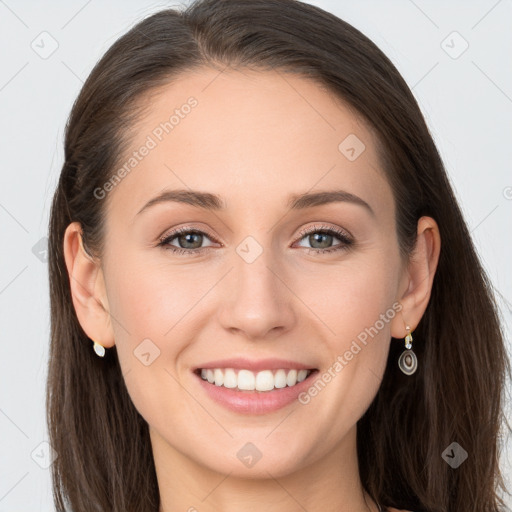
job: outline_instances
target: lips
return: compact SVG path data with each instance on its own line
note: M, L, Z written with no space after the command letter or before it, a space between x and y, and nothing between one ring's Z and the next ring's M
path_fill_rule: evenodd
M257 360L253 360L246 358L228 358L230 359L225 359L207 362L199 365L194 369L194 372L199 372L203 369L212 369L219 368L224 369L228 368L249 370L253 372L257 372L265 370L275 370L282 369L289 370L293 369L300 370L316 370L314 366L290 360L272 358Z
M319 371L314 366L291 360L274 358L257 360L251 360L243 357L209 361L197 366L193 371L196 381L211 399L231 411L244 414L262 414L269 413L290 405L297 400L298 395L310 386L312 379Z

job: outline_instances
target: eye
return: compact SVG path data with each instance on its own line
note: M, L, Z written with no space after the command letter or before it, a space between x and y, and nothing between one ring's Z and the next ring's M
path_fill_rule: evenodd
M319 253L323 254L338 251L347 250L355 243L349 234L340 229L327 226L315 226L301 232L300 242L307 237L307 241L313 247L304 247L310 252ZM202 246L205 239L214 239L211 235L200 230L186 227L176 229L172 232L165 235L159 241L158 245L177 254L196 255L213 245ZM342 243L331 245L336 239Z
M307 242L311 244L311 248L306 247L309 252L320 253L327 253L336 251L347 250L353 245L354 241L347 233L340 229L326 226L315 226L301 232L301 240L307 237ZM332 244L336 238L342 242L334 245Z
M180 254L184 254L193 255L203 251L202 250L211 246L202 247L202 244L205 238L209 239L211 235L199 230L185 227L183 228L179 228L161 238L157 246L161 246L165 249ZM172 244L175 239L178 246Z

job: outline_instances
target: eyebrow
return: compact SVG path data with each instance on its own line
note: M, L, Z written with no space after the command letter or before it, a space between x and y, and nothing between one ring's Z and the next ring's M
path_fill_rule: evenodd
M146 203L139 211L137 215L154 205L167 202L175 202L188 204L192 206L212 211L219 211L226 210L226 204L220 196L212 193L181 189L176 190L166 190ZM311 193L293 194L289 197L287 204L288 208L294 210L300 210L316 206L328 204L336 202L346 202L355 204L364 207L375 218L375 213L368 203L358 196L343 190L332 190Z
M219 195L210 193L190 190L180 189L178 190L165 190L157 196L150 200L141 208L137 214L138 215L152 206L158 204L166 202L175 202L188 204L202 209L214 211L225 210L226 206Z
M358 196L343 190L332 190L330 191L323 191L310 193L291 195L287 205L290 209L297 210L337 202L346 202L355 204L363 207L375 218L375 212L368 203Z

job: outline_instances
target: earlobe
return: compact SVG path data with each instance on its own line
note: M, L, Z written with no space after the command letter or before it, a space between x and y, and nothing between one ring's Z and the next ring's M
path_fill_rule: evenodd
M396 316L391 325L391 335L395 338L403 338L406 334L405 324L409 325L413 331L419 323L429 303L433 282L439 259L441 244L441 240L438 225L432 217L421 217L418 221L416 246L412 254L404 276L398 299L402 306L401 315Z
M68 273L73 304L81 327L90 339L106 347L112 347L114 343L113 329L111 323L103 273L99 263L85 251L82 241L82 232L80 223L74 221L66 229L63 242L64 256Z

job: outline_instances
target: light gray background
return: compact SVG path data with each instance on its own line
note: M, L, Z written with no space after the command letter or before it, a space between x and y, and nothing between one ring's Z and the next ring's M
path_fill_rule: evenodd
M41 239L46 236L50 203L63 160L62 139L67 116L85 78L106 49L133 24L152 12L177 4L137 1L53 1L41 3L24 1L0 0L0 137L1 145L0 230L1 238L0 295L1 355L0 360L0 512L52 510L49 470L39 466L49 462L44 412L44 395L48 353L49 317L47 270ZM512 152L511 135L512 106L511 27L512 7L510 0L495 0L455 2L417 0L361 1L315 0L313 4L335 13L365 33L390 57L413 90L439 148L481 258L494 285L510 345L512 284L511 269ZM503 456L503 466L509 483L512 487L511 468ZM58 43L55 53L45 55Z

